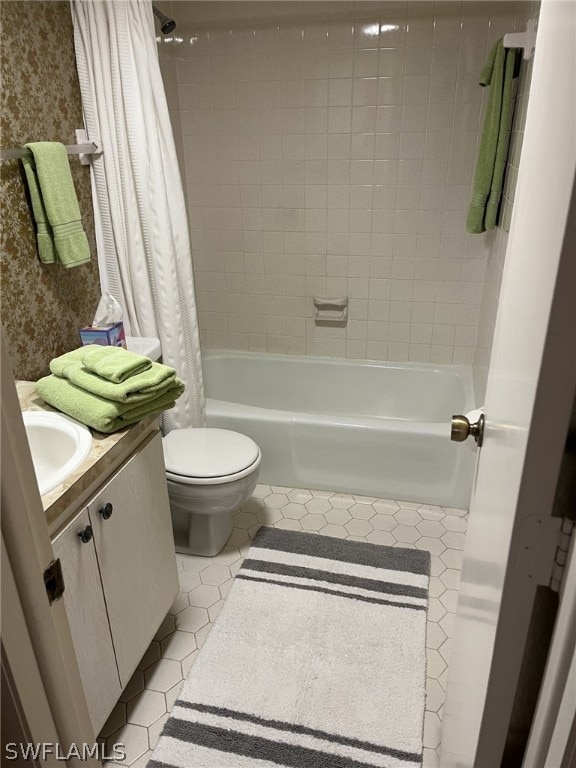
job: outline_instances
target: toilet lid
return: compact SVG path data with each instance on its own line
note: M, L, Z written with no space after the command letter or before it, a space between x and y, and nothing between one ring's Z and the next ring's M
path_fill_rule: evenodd
M176 429L163 438L163 445L165 464L168 473L189 477L204 478L224 477L241 472L252 465L259 457L260 451L256 443L247 436L228 430L212 428L195 428L193 429Z

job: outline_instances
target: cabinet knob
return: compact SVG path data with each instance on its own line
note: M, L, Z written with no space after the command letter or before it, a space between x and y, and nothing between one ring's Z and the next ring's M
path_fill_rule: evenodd
M100 508L99 512L101 516L104 520L108 520L112 515L113 511L113 507L112 503L108 502L104 506Z
M93 530L91 525L86 525L78 534L79 538L80 538L82 543L86 543L90 542L93 536Z

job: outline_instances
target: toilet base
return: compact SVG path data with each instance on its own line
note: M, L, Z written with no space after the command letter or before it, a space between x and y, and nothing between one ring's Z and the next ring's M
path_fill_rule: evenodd
M209 557L218 554L232 533L232 513L243 505L255 490L259 472L259 459L255 469L248 474L231 482L212 484L193 484L176 482L168 475L167 480L176 552Z
M233 525L230 511L205 514L192 512L188 509L182 509L172 502L170 503L176 552L209 557L218 554L224 546L232 531Z

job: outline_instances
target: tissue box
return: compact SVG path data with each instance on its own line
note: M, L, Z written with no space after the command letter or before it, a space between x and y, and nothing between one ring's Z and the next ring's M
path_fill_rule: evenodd
M82 345L86 345L95 344L105 346L114 346L127 348L123 323L123 321L108 325L95 327L88 326L79 330L80 337Z

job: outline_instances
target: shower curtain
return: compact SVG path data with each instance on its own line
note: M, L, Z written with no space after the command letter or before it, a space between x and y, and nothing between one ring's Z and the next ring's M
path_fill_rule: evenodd
M100 138L103 151L92 163L92 184L102 285L121 303L130 332L137 336L155 336L160 338L164 363L175 368L188 387L173 409L165 412L163 422L165 432L177 428L204 426L205 414L200 351L187 216L172 129L157 55L152 7L148 0L72 0L77 65L88 137Z

